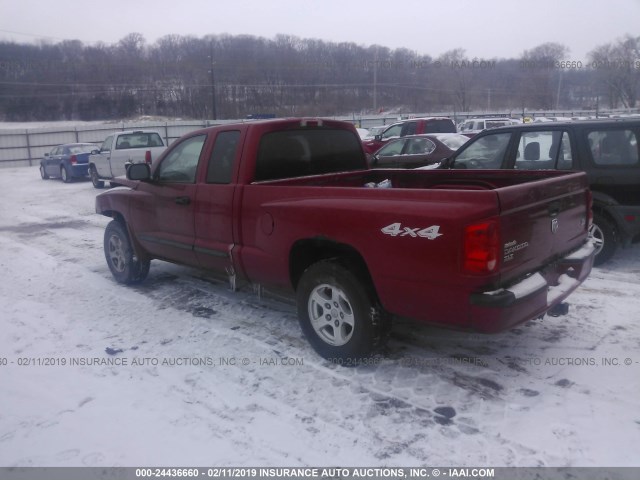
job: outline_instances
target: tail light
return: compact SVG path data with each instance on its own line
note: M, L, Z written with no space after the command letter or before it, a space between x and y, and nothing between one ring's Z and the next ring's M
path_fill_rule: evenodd
M77 163L77 156L75 155L71 155L70 159L70 163L73 165L76 165Z
M500 244L498 223L494 220L491 220L466 226L464 231L463 252L463 269L466 273L475 274L486 274L494 272L497 269L500 251Z
M146 151L145 154L145 163L150 164L152 163L152 160L151 151Z

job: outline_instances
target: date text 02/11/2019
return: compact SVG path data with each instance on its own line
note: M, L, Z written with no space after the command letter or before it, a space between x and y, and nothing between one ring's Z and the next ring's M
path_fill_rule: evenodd
M0 366L16 365L22 367L54 367L77 366L81 367L90 366L115 366L120 367L135 366L164 366L168 367L181 366L262 366L304 366L304 358L284 357L260 357L256 358L242 357L220 357L216 358L208 356L204 357L136 357L114 356L112 357L21 357L14 361L10 361L6 358L0 358Z

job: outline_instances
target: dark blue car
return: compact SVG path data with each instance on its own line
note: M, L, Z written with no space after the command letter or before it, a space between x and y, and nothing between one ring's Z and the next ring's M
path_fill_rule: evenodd
M51 177L60 177L64 183L70 182L75 178L82 178L88 176L88 158L92 150L97 148L96 144L84 143L74 143L61 145L53 148L50 153L46 153L44 157L40 162L40 173L43 180L49 179Z

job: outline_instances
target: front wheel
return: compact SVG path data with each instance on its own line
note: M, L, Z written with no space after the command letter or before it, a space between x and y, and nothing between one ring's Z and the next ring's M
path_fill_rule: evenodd
M612 258L618 247L619 240L616 229L607 218L599 214L594 214L593 223L589 230L589 236L595 245L596 249L596 255L594 259L594 265L597 266L601 265Z
M390 328L390 319L379 305L369 281L354 274L337 261L321 261L309 267L301 277L297 290L297 305L299 322L306 337L318 354L324 358L346 365L356 365L358 361L370 356L373 352L384 344Z
M93 185L95 189L100 189L104 188L104 181L100 180L96 169L95 166L91 165L90 168L89 173L90 171L90 177Z
M50 178L48 174L47 174L45 169L43 165L40 165L40 174L42 179L45 180L49 179Z
M150 266L150 260L142 260L136 257L134 252L125 226L116 220L112 220L106 227L104 238L104 251L107 263L113 275L117 282L125 284L130 284L142 282L148 274Z

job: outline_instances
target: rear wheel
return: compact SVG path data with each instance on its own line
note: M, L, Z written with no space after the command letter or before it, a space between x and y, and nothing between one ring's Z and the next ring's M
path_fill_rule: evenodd
M594 265L599 266L612 258L618 247L619 241L617 231L614 225L605 217L599 214L594 214L593 223L589 231L589 236L596 247L596 255L594 261Z
M99 179L97 171L94 165L91 165L89 169L90 177L93 185L95 189L100 189L104 187L104 181L103 181Z
M40 169L39 167L41 178L44 180L46 180L50 178L48 174L47 174L45 169L43 165L40 165Z
M125 226L116 220L112 220L106 227L104 238L104 250L107 263L113 276L119 283L130 284L142 282L148 274L150 266L150 261L138 259L135 255Z
M390 328L390 318L378 303L370 282L353 273L340 263L333 260L319 262L309 267L301 277L297 291L297 300L298 316L302 330L313 347L320 356L344 365L356 365L358 361L370 356L373 352L384 344Z
M69 183L72 181L72 177L69 173L64 165L60 167L60 177L64 183Z

